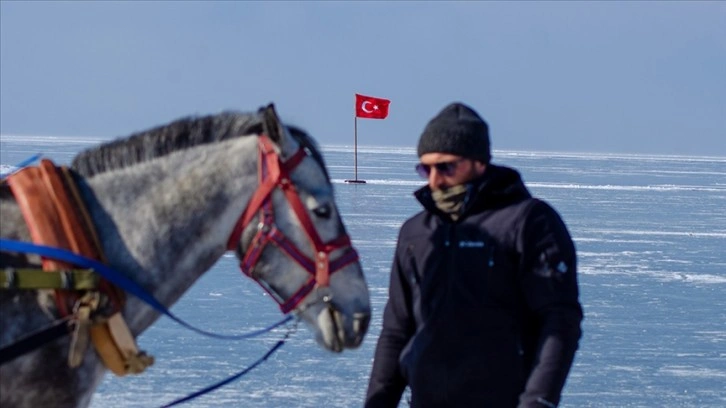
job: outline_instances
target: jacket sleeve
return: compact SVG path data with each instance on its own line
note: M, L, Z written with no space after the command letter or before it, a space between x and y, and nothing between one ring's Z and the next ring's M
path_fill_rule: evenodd
M377 343L372 369L366 396L365 407L370 408L377 407L397 407L406 386L406 382L402 376L399 365L399 359L402 351L413 334L415 327L411 304L411 289L396 255L393 262L390 279L388 300L384 310L382 330Z
M567 228L558 213L549 205L541 201L537 200L525 219L518 245L521 251L521 264L520 277L530 324L525 330L530 330L536 342L533 346L532 369L524 391L520 396L520 407L556 407L559 403L562 390L575 356L581 334L582 309L578 299L577 268L575 247Z

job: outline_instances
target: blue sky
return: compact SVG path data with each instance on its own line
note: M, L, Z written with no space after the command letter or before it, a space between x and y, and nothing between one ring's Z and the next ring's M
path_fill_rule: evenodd
M726 156L726 2L574 2L210 2L20 2L0 1L0 134L75 136L114 138L170 122L183 116L212 114L227 110L252 111L272 101L285 121L303 127L322 144L353 144L355 92L391 99L390 116L384 120L358 120L358 145L415 146L425 123L450 101L462 101L477 109L490 125L493 149L595 152L713 155Z

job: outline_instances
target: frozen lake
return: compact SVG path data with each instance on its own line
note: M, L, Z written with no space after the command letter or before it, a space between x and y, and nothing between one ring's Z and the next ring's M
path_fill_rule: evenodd
M561 407L726 407L726 224L726 158L571 153L494 151L494 162L519 169L532 193L550 202L561 213L572 234L578 250L581 301L585 310L584 335L564 392ZM335 355L318 348L304 326L266 362L237 381L191 402L186 406L303 407L361 407L387 293L389 269L398 229L405 219L421 209L411 193L423 183L412 170L417 158L413 148L358 146L358 177L368 181L365 185L346 184L343 180L353 178L353 146L322 146L344 221L361 258L370 288L374 315L369 332L361 348ZM282 328L255 339L234 342L205 338L163 317L138 339L140 347L156 357L156 363L143 376L118 378L108 374L93 400L92 407L158 407L230 376L256 361L285 333ZM239 333L261 328L283 318L276 305L254 282L242 275L233 256L225 256L171 309L176 315L201 328L221 333ZM92 138L0 137L0 163L6 169L39 152L61 164L67 164L78 151L100 142Z

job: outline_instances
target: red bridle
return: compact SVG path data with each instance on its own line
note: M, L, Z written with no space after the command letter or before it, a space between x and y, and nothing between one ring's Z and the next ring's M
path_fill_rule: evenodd
M303 147L287 160L283 162L275 150L272 143L266 135L259 135L259 156L258 173L260 184L235 226L226 245L229 250L235 250L241 239L241 235L256 214L260 215L258 230L240 263L240 267L243 272L257 281L278 303L283 313L287 313L295 308L316 286L325 287L329 285L330 275L360 258L352 245L349 237L346 233L327 243L322 242L294 186L290 180L290 174L307 155ZM268 243L273 243L289 257L310 273L310 278L289 299L284 299L268 285L252 275L253 269ZM315 258L311 259L296 247L275 225L271 196L276 187L281 189L298 218L314 250ZM330 255L334 250L349 248L342 255L331 263Z

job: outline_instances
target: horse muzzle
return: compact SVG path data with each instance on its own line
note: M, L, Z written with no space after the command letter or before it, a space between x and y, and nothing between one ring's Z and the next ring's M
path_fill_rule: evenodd
M317 340L322 346L331 351L336 352L342 352L345 348L352 349L360 346L367 331L370 320L370 312L357 312L347 315L338 310L332 305L328 304L319 311L316 318L316 323L318 330Z

